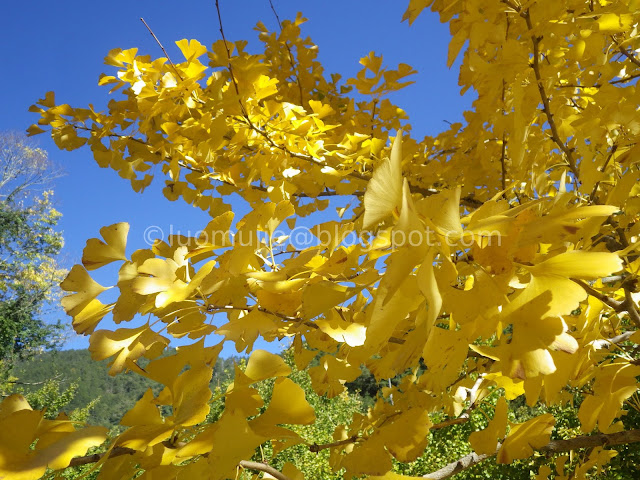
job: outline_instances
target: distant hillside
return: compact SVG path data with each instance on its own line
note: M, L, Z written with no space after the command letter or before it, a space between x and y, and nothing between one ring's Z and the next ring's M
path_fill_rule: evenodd
M74 383L78 383L78 389L73 399L65 410L69 411L86 406L93 399L100 396L100 400L93 410L89 418L90 424L109 426L115 426L124 413L131 408L150 386L156 394L163 388L158 384L139 375L130 373L117 375L113 377L108 375L107 361L96 362L92 360L88 350L66 350L40 354L32 359L16 365L13 374L25 383L38 382L53 378L59 378L63 389ZM233 365L237 358L218 359L214 371L212 385L221 384L233 376Z

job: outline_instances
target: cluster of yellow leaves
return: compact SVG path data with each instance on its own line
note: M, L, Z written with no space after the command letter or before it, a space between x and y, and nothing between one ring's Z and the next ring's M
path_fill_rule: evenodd
M373 53L361 60L363 70L343 84L337 74L325 79L315 45L300 36L301 16L274 34L259 24L264 53L248 54L244 42L217 42L209 49L194 40L177 42L185 60L174 63L139 55L136 49L111 51L106 61L118 72L99 81L124 93L103 112L57 104L51 92L34 107L60 147L70 150L88 144L100 166L113 168L138 191L150 183L153 165L165 175L165 195L210 212L212 219L198 238L174 237L126 255L126 223L102 228L102 239L89 239L82 258L63 283L63 305L78 332L89 336L93 359L111 359L111 375L130 369L166 386L156 398L149 391L121 421L129 428L112 443L136 450L134 456L107 460L100 475L132 476L140 467L156 475L225 478L264 441L273 441L276 451L307 441L279 424L313 423L314 416L300 389L286 378L290 371L276 356L258 350L252 353L246 371L236 370L236 381L225 394L225 412L215 424L202 425L208 409L210 369L222 346L204 347L204 338L215 332L249 353L256 339L292 338L297 369L309 368L315 391L333 398L366 367L380 380L404 375L400 385L387 388L368 413L336 427L330 465L348 478L364 474L393 479L391 456L406 463L418 457L426 445L433 411L456 417L497 388L503 396L488 427L468 439L477 452L497 453L500 463L528 457L548 442L555 422L549 413L507 429L508 402L524 395L529 405L570 401L569 386L585 396L579 415L584 431L616 432L624 403L637 389L635 358L620 345L615 353L607 341L639 328L637 238L640 227L638 90L634 81L640 74L637 1L411 1L405 16L411 23L428 6L451 26L450 64L464 49L459 84L479 94L464 124L456 124L435 138L411 139L404 113L383 96L406 85L410 67L387 70ZM319 240L313 245L286 247L287 235L301 218L332 205L337 211L309 229ZM122 262L116 285L104 288L88 272L114 262ZM252 383L276 377L272 403L258 416L264 403ZM222 200L236 193L252 207L240 220ZM172 356L160 357L172 337L195 340ZM109 312L117 324L132 324L112 331L97 329ZM97 297L112 287L119 291L116 300L105 304ZM603 453L584 463L584 469L603 464L611 456ZM162 418L157 406L172 406L172 416ZM143 370L137 362L143 357L152 361ZM364 101L348 96L354 86Z
M0 477L18 480L36 479L42 476L47 468L57 470L66 468L73 457L83 455L90 448L102 444L106 438L107 429L103 427L88 427L79 429L62 413L54 420L44 419L45 411L33 410L23 396L15 394L5 398L0 405Z

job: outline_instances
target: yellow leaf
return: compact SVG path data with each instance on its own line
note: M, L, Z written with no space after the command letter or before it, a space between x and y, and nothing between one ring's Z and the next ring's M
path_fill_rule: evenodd
M89 448L99 445L106 439L107 428L101 427L89 427L76 430L70 422L65 420L44 420L44 411L33 411L20 395L11 395L5 399L0 407L0 478L8 478L20 480L35 480L41 477L47 468L58 470L67 467L73 457L84 455ZM36 440L35 448L30 448Z
M83 251L82 263L87 270L93 270L118 260L127 260L125 253L126 244L129 227L129 223L118 223L110 226L101 228L100 233L104 240L104 242L96 238L89 239Z
M372 177L367 186L364 197L364 210L363 229L366 230L375 225L389 216L395 211L398 215L402 202L402 193L403 185L401 160L402 162L402 131L400 130L395 137L389 158L384 160L375 170Z
M393 418L381 426L377 433L382 439L387 449L398 461L407 463L415 461L423 452L428 440L429 429L432 424L427 410L420 408L409 408Z
M633 25L633 16L630 14L622 14L620 15L612 13L604 13L597 20L600 31L607 32L624 32L631 29Z
M382 475L391 470L392 465L390 456L385 449L382 440L378 435L362 443L358 443L342 462L342 466L346 468L348 473L358 475Z
M556 275L567 278L596 279L612 274L621 270L623 263L621 258L615 253L601 252L594 252L576 251L575 250L559 254L544 261L532 267L526 267L532 274L537 276L546 275Z
M255 350L251 355L247 363L246 369L244 373L248 379L250 379L252 383L263 380L268 378L286 376L291 375L291 369L285 363L283 359L279 356L264 350Z
M357 293L357 290L336 284L330 281L322 281L306 286L303 292L302 299L302 314L304 319L311 319L321 314L325 314L336 306L341 304Z
M163 423L163 419L154 401L154 395L150 387L148 388L144 394L128 412L124 415L120 421L120 424L125 426L146 425L158 425Z
M499 451L497 457L497 463L501 464L510 463L514 460L527 458L533 454L534 450L538 449L544 446L549 442L551 433L555 424L555 420L552 414L543 414L524 423L520 424L512 424L510 431Z
M68 291L76 292L62 298L61 303L67 314L74 316L81 311L96 297L101 293L109 289L111 287L104 287L96 282L90 277L85 268L79 265L74 265L69 273L60 286L63 291Z
M115 356L110 365L109 375L114 375L122 371L126 368L136 368L135 361L142 356L153 358L159 355L169 343L168 339L152 331L147 325L132 329L122 328L115 331L99 330L91 334L89 350L94 360L103 360Z
M109 305L105 305L97 299L93 299L80 310L76 310L72 324L76 333L81 334L88 334L92 333L97 325L102 319L106 315L113 310L113 304Z
M345 361L337 359L330 355L324 355L320 360L318 366L311 367L308 372L311 379L314 390L318 395L326 395L330 398L335 397L344 390L343 384L349 381L355 380L361 373L360 368Z
M349 322L340 317L340 314L334 309L327 314L325 318L320 318L314 322L320 329L320 330L328 335L337 342L343 342L352 347L362 346L365 342L366 336L366 327L358 323Z
M266 411L251 423L252 427L258 428L263 425L290 424L308 425L314 423L316 417L314 409L306 400L304 390L288 378L278 378L275 382L271 399Z
M480 455L484 454L489 455L493 455L496 451L498 442L503 439L506 433L507 425L507 416L508 406L505 397L500 397L495 409L493 418L484 430L471 433L469 440L471 446L475 452Z

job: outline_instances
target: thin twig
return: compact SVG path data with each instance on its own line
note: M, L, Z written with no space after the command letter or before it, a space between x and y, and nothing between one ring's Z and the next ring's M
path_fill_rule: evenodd
M233 69L231 62L231 53L228 46L228 43L225 36L219 3L219 0L216 0L215 3L219 24L219 29L224 43L227 56L228 63L227 67L231 77L232 82L234 86L235 91L238 96L239 103L244 117L250 122L248 115L244 106L240 98L239 88Z
M295 64L293 55L290 47L288 41L285 41L285 47L288 53L291 66L298 86L300 97L300 104L302 107L303 101L303 91L298 70ZM269 0L270 7L276 19L281 33L282 33L282 25L279 16L272 1L273 0Z
M145 25L149 32L155 40L167 58L170 64L173 68L176 74L181 81L183 80L182 76L180 74L177 69L175 65L172 61L166 50L158 38L143 18L141 17L140 19L144 25Z
M612 159L618 148L618 144L614 144L612 147L610 152L603 165L600 170L600 171L604 173L611 159ZM590 204L595 202L595 196L601 182L598 180L595 184L589 197L589 202Z
M579 176L572 150L560 139L556 124L551 111L550 101L545 89L539 63L540 51L539 47L542 37L537 36L532 33L531 38L533 45L533 61L532 66L535 75L538 88L543 105L543 110L546 116L551 132L552 139L565 154L570 168L575 178L576 182L579 182ZM533 33L533 27L528 8L525 18L529 31Z
M618 45L618 50L625 56L633 63L637 66L640 67L640 60L630 53L622 46ZM615 38L614 41L615 43Z
M314 444L308 446L310 452L316 453L322 450L335 447L351 444L356 442L359 438L356 434L346 439L334 442L323 444L318 444L314 443Z

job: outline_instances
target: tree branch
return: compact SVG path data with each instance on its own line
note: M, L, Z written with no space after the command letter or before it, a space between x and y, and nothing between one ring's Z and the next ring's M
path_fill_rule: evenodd
M266 473L279 480L290 480L290 478L274 468L264 463L244 460L242 460L237 464L241 467L245 469L260 471ZM104 457L107 452L101 453L72 458L68 466L69 467L75 467L99 462ZM120 447L116 446L109 452L109 459L123 455L132 455L139 452L136 450L125 447ZM163 442L166 446L168 442ZM174 448L175 448L175 445L170 445Z
M239 466L245 469L260 471L266 473L270 475L278 480L290 480L290 478L274 468L264 463L251 461L243 460L239 462Z
M616 433L604 434L586 435L564 440L552 440L547 444L536 451L548 454L561 453L584 448L591 448L601 446L610 446L634 443L640 442L640 429L636 429ZM499 443L495 453L486 455L479 455L473 452L455 461L436 471L423 476L422 478L433 480L444 480L462 471L480 463L487 459L496 455L501 446Z
M582 280L572 278L571 280L575 283L582 287L588 294L596 298L613 309L614 311L619 312L623 310L623 302L614 299L596 290L587 283Z
M140 19L159 46L167 58L167 59L174 70L179 79L182 81L183 79L174 63L172 61L166 50L158 38L143 18L141 17Z
M640 67L640 60L630 53L622 46L618 45L618 50L633 63L637 66Z
M359 438L356 434L346 439L330 443L324 444L315 444L309 445L309 451L316 453L322 450L339 446L346 445L357 442Z
M479 455L473 452L459 459L455 462L453 462L438 470L429 474L423 476L422 478L433 480L441 480L446 479L483 461L496 455L497 451L496 453L489 455L487 454Z

